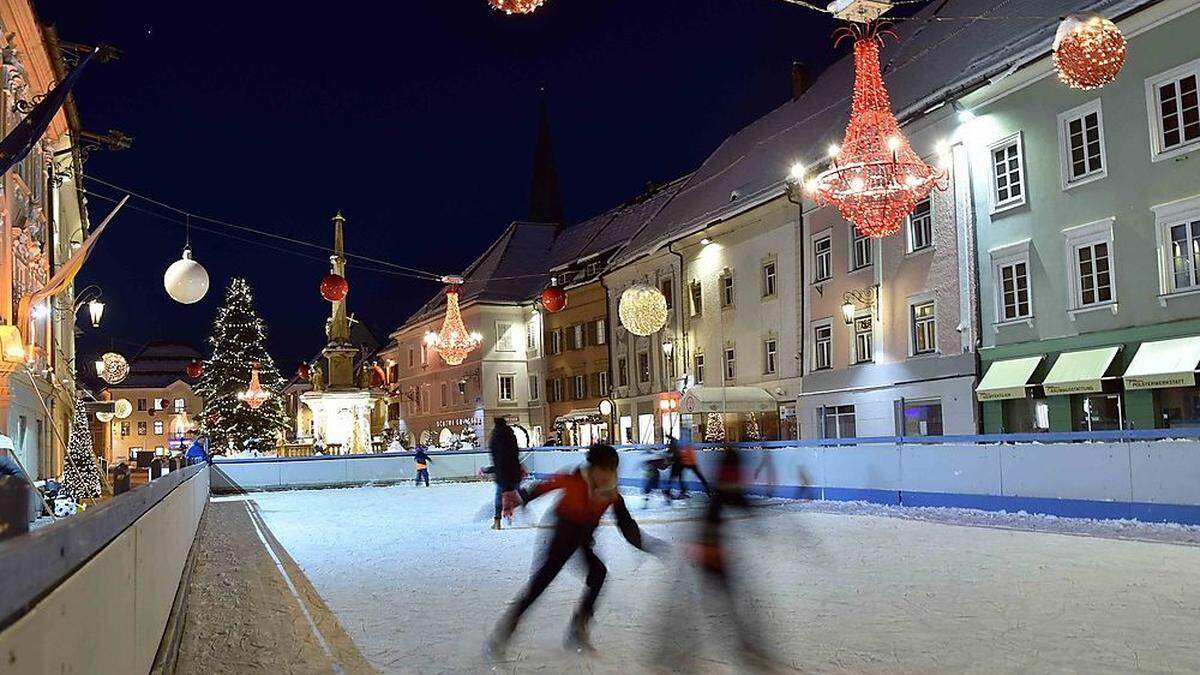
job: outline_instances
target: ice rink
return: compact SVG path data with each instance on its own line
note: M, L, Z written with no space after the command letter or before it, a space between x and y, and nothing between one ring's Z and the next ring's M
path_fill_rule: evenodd
M784 672L877 673L980 672L1198 672L1200 668L1196 637L1200 632L1200 532L1193 528L1107 523L946 510L905 510L864 505L781 502L764 505L733 525L745 606L762 621L768 644ZM382 673L463 673L492 671L481 655L484 636L526 581L541 533L540 516L551 503L543 499L510 530L489 530L492 485L471 483L260 493L223 499L254 499L262 518L368 662ZM511 647L511 661L494 666L495 672L742 672L726 619L694 595L700 587L677 553L663 562L629 547L611 525L597 534L597 550L610 569L591 636L600 653L587 659L561 649L561 639L584 580L569 566L528 615ZM695 525L699 502L643 507L641 497L627 496L632 512L648 532L675 543L683 540ZM665 642L689 656L662 650L664 618L673 595L690 620L674 626ZM656 657L667 657L669 668L653 665Z

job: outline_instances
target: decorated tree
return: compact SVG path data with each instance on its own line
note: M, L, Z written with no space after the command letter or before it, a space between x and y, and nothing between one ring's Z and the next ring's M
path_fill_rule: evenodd
M707 415L704 430L704 440L707 442L723 442L726 438L726 432L723 420L720 413L710 412Z
M77 396L64 464L62 480L62 488L65 493L76 500L100 497L102 488L100 470L97 463L87 416L82 397Z
M475 448L479 446L477 435L473 424L466 424L463 428L458 438L459 446L463 448Z
M287 426L282 393L285 383L266 347L266 326L253 307L253 299L250 287L244 279L234 278L227 289L223 305L218 310L209 341L212 347L211 357L204 361L202 374L195 390L204 402L200 418L200 433L206 436L214 453L249 450L263 452L274 447L276 435ZM247 390L255 368L262 389L268 396L256 406L257 401L242 400L239 394Z

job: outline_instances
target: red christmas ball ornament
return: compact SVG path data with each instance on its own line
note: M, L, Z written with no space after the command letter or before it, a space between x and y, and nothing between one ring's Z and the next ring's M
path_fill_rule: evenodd
M557 279L552 278L551 284L544 289L541 295L542 304L546 311L552 313L556 313L561 311L567 307L567 292L557 283Z
M544 4L546 0L487 0L492 8L510 15L515 14L528 14L533 12Z
M198 379L201 375L203 371L203 365L201 361L197 360L192 360L186 367L186 373L190 379Z
M297 372L298 377L303 380L307 381L310 376L310 367L308 363L303 363L298 367Z
M320 290L321 294L327 301L334 302L340 301L344 299L348 293L348 282L344 277L334 274L328 274L322 280L320 284Z
M1053 59L1060 80L1072 88L1084 90L1097 89L1113 81L1123 68L1127 55L1126 39L1118 27L1110 20L1100 15L1085 14L1068 16L1060 24L1055 37Z

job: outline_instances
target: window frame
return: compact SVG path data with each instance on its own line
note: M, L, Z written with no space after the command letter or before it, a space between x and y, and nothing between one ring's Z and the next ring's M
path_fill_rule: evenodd
M628 359L626 355L622 355L617 357L617 387L629 387Z
M857 420L856 407L853 403L848 405L821 406L821 437L825 439L838 439L857 438ZM843 423L846 419L854 426L853 434L849 435L844 434ZM828 425L830 418L834 420L835 435L828 435Z
M777 275L778 273L776 260L773 258L762 263L761 294L761 298L766 299L775 297L777 293Z
M186 409L186 400L183 398L175 398L173 401L173 409L175 414L185 413Z
M938 341L937 310L936 299L930 295L925 294L920 296L916 296L908 300L909 330L909 357L922 357L938 354ZM932 340L932 346L928 346L924 349L919 349L918 344L920 340L920 329L925 326L930 326L928 337ZM917 318L918 308L930 307L930 316Z
M723 348L722 355L722 374L726 382L735 381L737 372L736 363L736 347L731 345Z
M853 361L853 365L869 364L874 362L874 334L875 322L874 315L869 309L855 314L851 327L851 354ZM860 337L865 338L866 349L869 353L867 357L863 359L859 348ZM860 323L863 319L870 322L868 330L860 330Z
M154 420L152 424L152 434L160 436L165 433L165 425L163 420Z
M719 278L720 285L719 289L720 293L719 297L721 308L725 309L734 307L736 303L736 284L733 269L725 269L721 274Z
M778 339L775 337L769 337L763 340L763 361L764 365L763 370L764 375L773 375L777 374L778 364Z
M693 374L696 385L702 385L704 382L705 366L705 356L703 351L697 351L693 356Z
M1031 239L1024 239L1020 241L990 250L994 309L993 315L994 325L999 326L1033 321L1035 314L1035 296L1030 255ZM1005 306L1002 271L1004 267L1018 264L1024 262L1027 280L1028 314L1007 319L1004 313Z
M812 324L813 334L813 359L810 367L812 371L832 370L833 366L833 323L831 319L821 320ZM824 355L826 363L821 366L822 346L824 346ZM817 331L827 331L826 337L822 338Z
M1084 104L1060 113L1057 118L1062 187L1064 191L1106 178L1108 174L1108 164L1103 115L1101 98L1097 98ZM1095 114L1097 119L1100 169L1086 172L1078 177L1072 175L1074 162L1072 153L1071 136L1067 128L1069 124L1077 120L1084 121L1090 114ZM1090 164L1087 152L1086 125L1084 125L1084 162Z
M914 211L906 219L906 253L910 254L919 253L935 249L934 236L934 212L932 195L920 201L914 207ZM928 210L925 219L927 223L928 233L928 242L924 245L919 247L915 246L915 221L914 216L917 208L923 203L928 203Z
M503 353L517 352L515 342L512 338L512 331L515 324L510 321L498 321L495 322L495 338L494 351ZM506 330L501 330L501 326L506 326Z
M1155 226L1160 271L1160 303L1164 305L1168 297L1200 293L1200 264L1193 263L1192 276L1197 282L1193 285L1181 288L1176 285L1175 280L1173 246L1170 229L1182 225L1190 225L1200 221L1200 195L1150 207L1155 215Z
M1200 97L1200 59L1195 59L1144 79L1144 88L1151 142L1149 150L1152 162L1164 161L1200 149L1200 137L1190 141L1182 140L1179 146L1168 148L1164 147L1165 143L1159 95L1161 87L1169 82L1177 82L1191 75L1196 77L1198 93ZM1183 131L1181 126L1181 139Z
M607 344L607 325L605 319L601 318L594 321L592 325L595 333L594 338L595 338L594 343L597 346L602 346Z
M588 396L588 386L586 374L576 374L572 376L572 392L573 400L578 401L585 400Z
M602 397L608 396L611 392L611 388L609 380L609 372L606 370L601 370L597 373L598 395Z
M858 228L852 223L847 224L849 237L848 256L848 272L852 273L872 268L875 261L875 250L874 239L859 232ZM865 260L859 260L859 252L865 252Z
M673 277L667 277L659 281L659 290L664 296L668 313L674 309L673 284Z
M639 384L648 384L652 382L653 373L649 350L642 349L638 351L635 357L635 367L637 371L637 380ZM644 368L643 366L643 356L645 363Z
M817 284L832 280L832 233L828 229L812 236L812 245L813 283ZM817 249L822 243L826 246L825 250L821 251Z
M690 309L690 316L694 317L703 315L703 287L701 281L697 278L689 282L688 290Z
M991 199L992 203L990 213L994 215L1025 205L1028 199L1028 183L1023 145L1023 131L1018 131L991 143L988 147L988 168ZM1011 194L1011 182L1006 186L1010 193L1007 199L1001 200L999 196L1000 189L996 167L995 155L997 150L1006 149L1016 146L1017 173L1020 187L1020 196L1013 198ZM1011 181L1011 169L1006 174Z
M1092 311L1104 308L1111 308L1115 314L1118 301L1115 247L1113 235L1113 225L1116 219L1112 217L1063 230L1068 268L1069 293L1068 310L1072 319L1080 312ZM1083 287L1078 253L1082 248L1091 247L1101 243L1106 244L1107 250L1109 300L1083 304ZM1093 274L1099 276L1094 270L1093 260Z
M497 402L508 403L516 402L515 381L515 373L497 373ZM504 397L504 383L506 379L509 383L509 397Z

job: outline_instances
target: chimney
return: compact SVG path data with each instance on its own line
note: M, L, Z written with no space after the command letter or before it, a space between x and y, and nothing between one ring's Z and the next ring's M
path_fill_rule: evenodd
M808 69L805 63L796 60L792 65L791 73L792 87L792 100L797 100L805 93L811 84Z

